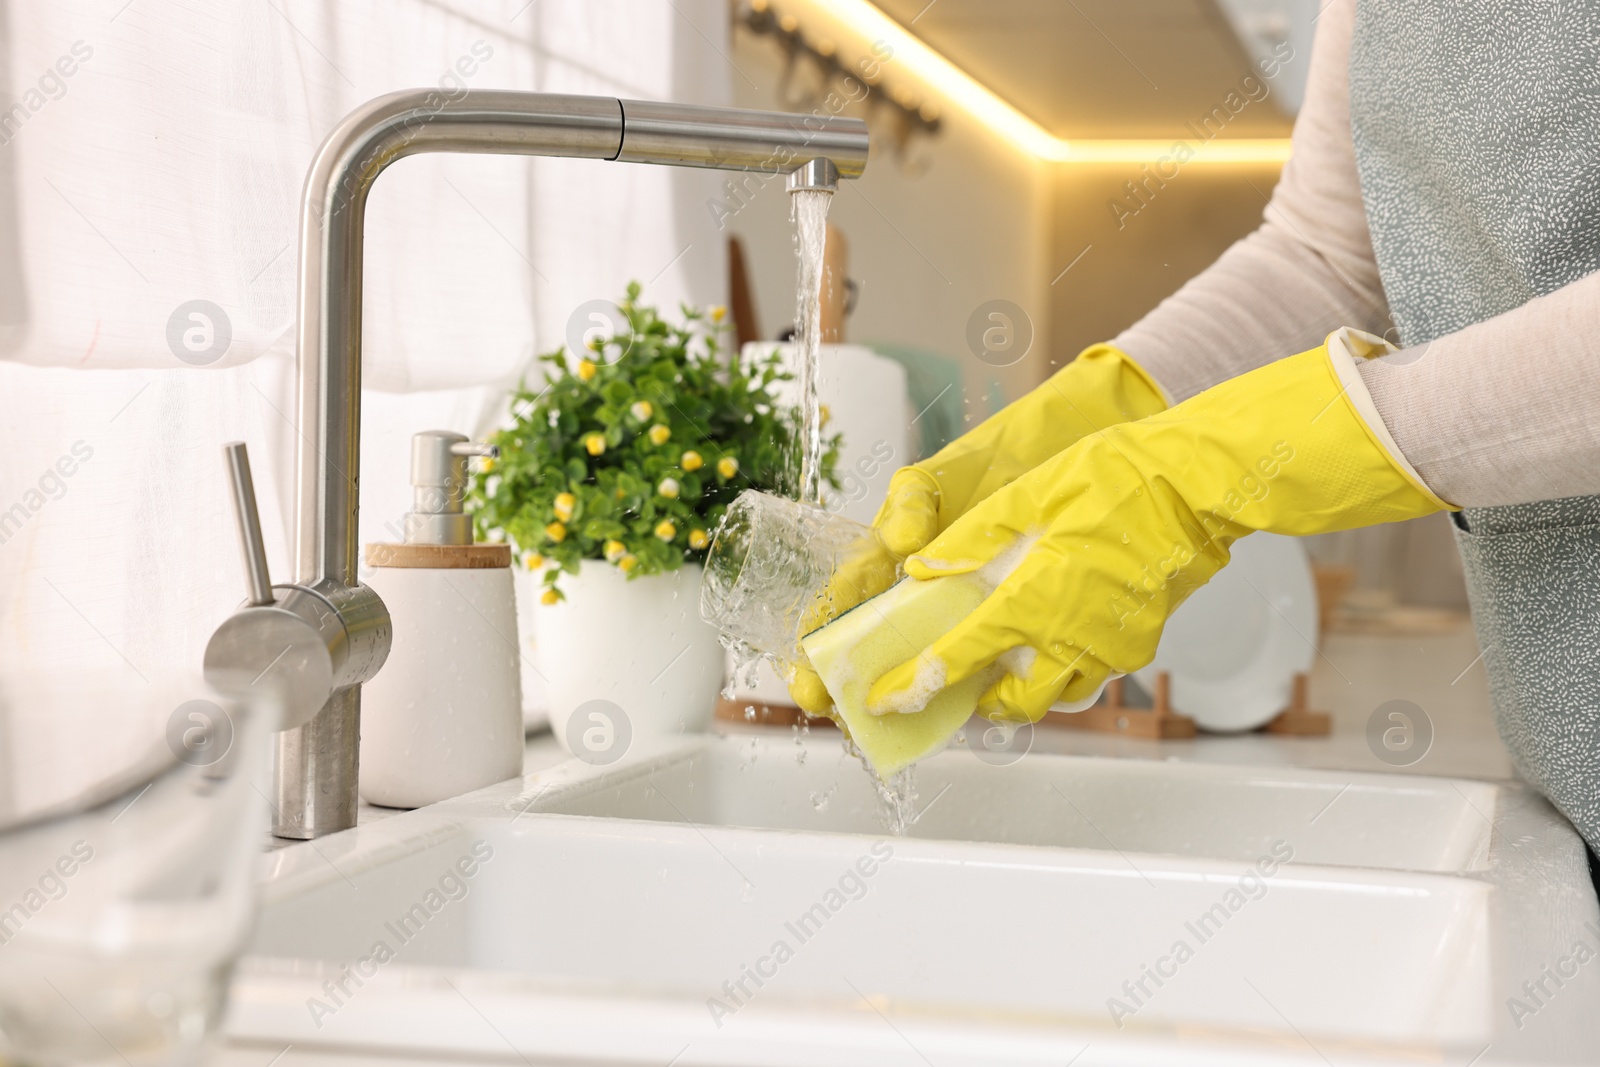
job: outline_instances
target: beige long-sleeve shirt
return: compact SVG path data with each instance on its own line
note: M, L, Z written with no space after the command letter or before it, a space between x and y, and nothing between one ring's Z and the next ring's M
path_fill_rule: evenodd
M1376 265L1359 185L1350 121L1348 73L1355 0L1333 0L1319 18L1305 102L1294 128L1292 153L1265 213L1263 225L1113 342L1145 367L1177 402L1233 376L1314 346L1340 325L1396 338ZM1377 410L1405 458L1438 495L1459 506L1486 506L1600 493L1600 273L1595 273L1503 314L1359 368Z

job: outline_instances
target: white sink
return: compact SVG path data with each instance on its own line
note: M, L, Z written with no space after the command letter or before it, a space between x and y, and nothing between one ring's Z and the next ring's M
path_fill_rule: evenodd
M572 763L273 855L259 930L236 985L231 1031L236 1040L435 1052L530 1061L662 1064L933 1064L1076 1063L1466 1062L1490 1046L1488 1061L1562 1062L1594 1046L1600 965L1583 966L1518 1027L1506 1002L1581 941L1600 949L1600 921L1577 835L1522 788L1444 779L1031 755L1010 766L992 766L958 747L918 767L919 819L902 839L883 834L876 794L864 772L827 736L807 741L704 737L639 752L607 769ZM394 960L362 964L381 940ZM470 879L450 872L477 848Z

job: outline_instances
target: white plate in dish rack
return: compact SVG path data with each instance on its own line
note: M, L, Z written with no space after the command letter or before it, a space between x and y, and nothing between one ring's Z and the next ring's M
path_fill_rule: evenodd
M1152 691L1158 671L1170 673L1172 709L1194 718L1198 726L1209 731L1232 732L1251 730L1268 722L1289 703L1294 675L1311 669L1316 655L1317 613L1315 586L1305 551L1297 538L1257 532L1233 544L1231 563L1185 602L1168 622L1153 662L1133 675L1144 690Z

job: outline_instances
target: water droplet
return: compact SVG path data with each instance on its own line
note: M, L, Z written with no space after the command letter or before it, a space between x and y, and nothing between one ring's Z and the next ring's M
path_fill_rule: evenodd
M1131 542L1131 538L1129 534L1125 532L1121 536L1121 540L1123 544L1128 544Z
M873 776L872 781L878 794L880 819L891 834L898 837L906 834L915 820L916 778L916 765L912 764L890 778L886 783Z

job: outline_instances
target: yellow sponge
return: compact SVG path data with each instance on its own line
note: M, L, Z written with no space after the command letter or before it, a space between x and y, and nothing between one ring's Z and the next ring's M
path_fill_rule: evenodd
M922 758L942 750L973 713L979 697L994 680L993 672L984 673L943 690L941 676L927 678L928 691L935 694L921 712L873 716L865 710L866 697L873 683L892 668L915 657L979 606L991 588L977 573L921 581L907 578L802 639L802 648L833 699L836 716L879 777L885 779Z

